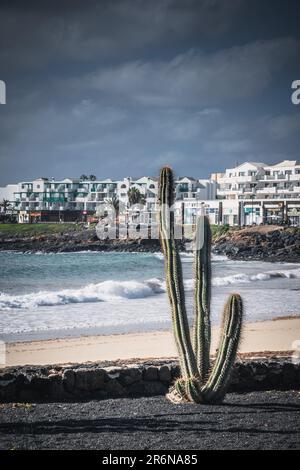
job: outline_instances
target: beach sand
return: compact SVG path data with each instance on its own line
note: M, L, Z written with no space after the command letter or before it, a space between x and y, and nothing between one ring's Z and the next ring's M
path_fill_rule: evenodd
M36 365L82 363L86 362L107 361L153 358L168 358L177 357L172 332L154 332L98 336L85 336L74 338L8 343L6 353L6 366L21 365ZM276 352L293 351L296 346L292 343L300 339L300 316L292 318L288 317L273 321L249 323L244 326L242 341L238 352L245 353ZM219 328L212 328L212 354L216 349L219 337Z

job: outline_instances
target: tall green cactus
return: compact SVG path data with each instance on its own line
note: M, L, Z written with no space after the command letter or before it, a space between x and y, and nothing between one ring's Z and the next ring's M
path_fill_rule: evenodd
M195 236L195 290L194 325L193 342L191 338L185 303L185 297L181 262L176 241L174 237L174 213L170 210L174 201L174 181L172 169L165 167L160 171L159 188L160 216L160 238L165 260L166 280L168 295L171 306L173 330L179 357L182 377L178 379L167 395L169 400L176 403L184 401L190 401L198 403L213 403L222 401L225 395L233 365L235 360L241 332L243 309L241 297L237 294L230 295L224 309L220 342L216 359L212 370L210 364L210 342L211 336L210 313L211 287L211 232L208 218L202 215L198 217Z

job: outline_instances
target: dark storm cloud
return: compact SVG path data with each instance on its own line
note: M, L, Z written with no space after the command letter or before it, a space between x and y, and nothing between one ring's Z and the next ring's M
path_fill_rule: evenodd
M277 73L292 60L297 60L300 52L300 42L292 38L282 38L268 41L259 41L243 46L237 46L209 54L192 49L167 61L140 61L128 62L109 67L102 68L75 81L79 88L92 89L98 90L110 98L117 97L121 100L131 100L143 105L176 106L209 106L221 104L235 100L256 96L272 82L273 75Z
M290 88L292 80L300 78L300 51L297 18L299 7L297 1L193 0L148 1L144 0L84 1L30 1L0 1L0 79L6 80L8 104L0 107L0 184L41 176L77 176L82 173L95 173L100 177L122 177L127 175L156 174L160 165L167 163L172 164L177 172L202 176L247 159L270 162L283 158L298 158L300 128L299 109L290 103Z
M0 38L3 45L0 55L1 61L13 69L40 69L52 63L63 61L75 62L105 60L120 60L134 56L144 48L149 48L148 55L152 53L151 48L172 45L174 41L178 43L194 35L214 36L227 30L234 15L238 13L243 0L232 0L228 2L206 0L202 1L193 0L177 1L114 0L100 1L93 0L83 1L75 0L49 1L42 0L21 2L2 2L2 13L0 17Z

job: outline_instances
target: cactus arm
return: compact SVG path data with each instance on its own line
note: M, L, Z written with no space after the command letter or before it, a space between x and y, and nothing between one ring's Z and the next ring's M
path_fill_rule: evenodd
M210 368L210 351L211 335L210 312L211 288L211 233L209 221L206 216L200 215L197 221L195 240L195 262L194 266L195 276L195 306L193 344L201 381L203 385L207 380Z
M242 300L239 294L231 294L224 308L223 319L219 348L215 364L207 382L201 391L205 402L220 402L224 398L238 348L242 324L243 314L243 307Z
M186 379L194 376L198 376L196 361L190 337L189 327L185 305L185 300L181 262L174 236L174 214L170 210L173 204L174 191L172 170L166 167L161 170L159 191L160 201L160 229L162 249L165 257L166 280L168 293L172 312L172 320L175 340L179 355L183 376Z

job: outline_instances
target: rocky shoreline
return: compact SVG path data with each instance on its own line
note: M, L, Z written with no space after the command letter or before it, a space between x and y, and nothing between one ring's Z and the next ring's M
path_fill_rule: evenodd
M226 256L230 259L243 260L254 260L288 262L300 262L300 230L295 228L285 228L273 226L239 229L231 229L225 234L215 238L213 245L213 253ZM146 252L157 252L161 250L160 243L158 239L105 240L99 240L94 229L82 229L61 233L26 236L19 234L10 234L0 233L0 251L13 251L25 253L34 253L38 252L49 253L55 253L87 251ZM189 250L190 240L178 240L180 252Z
M55 253L87 251L106 251L129 252L155 252L160 251L160 245L159 240L144 239L122 240L99 240L94 229L81 229L83 230L63 233L26 237L18 235L10 236L0 233L0 251L13 251L27 253L35 253L39 252L48 253Z
M213 250L214 254L224 255L231 259L238 260L257 260L266 261L289 262L300 263L300 230L293 228L285 228L273 226L269 227L256 227L237 230L230 230L227 234L216 239L214 243Z
M55 401L75 401L85 399L104 399L126 397L135 397L164 395L180 373L178 362L173 360L151 360L126 364L118 363L97 363L79 364L64 366L55 365L43 366L23 366L6 368L0 371L0 402L22 402ZM229 391L234 393L268 390L300 390L300 364L293 364L288 357L263 357L238 360L235 365L232 375Z

